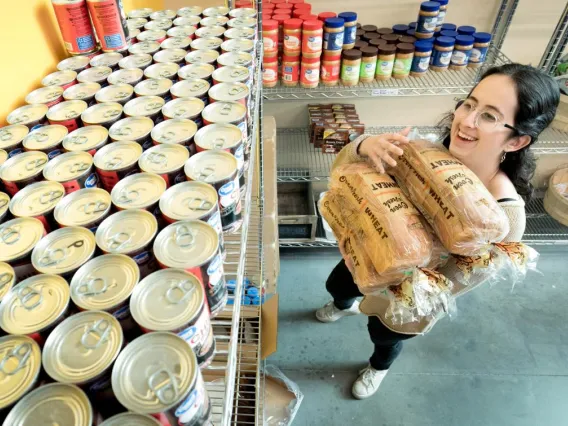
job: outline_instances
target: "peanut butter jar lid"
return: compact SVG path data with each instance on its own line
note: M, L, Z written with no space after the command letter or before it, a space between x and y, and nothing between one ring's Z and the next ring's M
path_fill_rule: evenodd
M360 37L365 34L365 31L361 28L360 28L356 30L356 36Z
M364 25L360 28L364 31L367 32L377 32L377 26L373 25ZM390 33L392 33L392 31L389 27Z
M383 35L393 34L393 32L392 28L382 28L376 29L376 27L375 26L375 30L371 30L377 32L378 34ZM364 28L369 26L364 26L363 29L366 29ZM372 31L370 30L364 30L367 31Z
M368 44L371 46L373 46L379 48L379 47L384 45L388 45L387 41L380 38L376 39L374 39L370 40Z
M378 53L378 48L376 47L370 46L368 47L364 47L360 49L361 52L363 57L376 57Z
M347 60L356 60L361 59L362 55L362 51L355 49L351 49L347 50L342 51L342 57Z
M389 44L397 44L399 40L400 36L395 34L385 34L381 36L381 39L385 40Z
M409 43L400 43L396 45L397 51L397 52L405 54L408 53L413 53L415 50L414 45Z
M408 43L412 44L416 42L417 39L415 37L409 36L403 36L398 40L402 43Z
M395 54L396 50L396 46L393 44L384 44L380 46L379 47L379 54L384 55L388 55Z
M365 41L359 40L355 42L355 49L361 49L366 47L370 44Z

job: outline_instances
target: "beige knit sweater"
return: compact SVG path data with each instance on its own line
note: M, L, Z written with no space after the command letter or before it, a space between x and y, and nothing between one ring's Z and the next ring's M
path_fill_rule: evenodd
M404 324L396 324L385 317L389 302L384 296L365 296L360 306L361 311L367 315L373 315L378 317L385 326L396 332L406 334L422 334L428 332L442 315L432 319L424 319L419 322L415 322ZM504 242L517 242L521 241L526 225L525 205L520 196L517 196L518 200L502 202L500 204L509 219L510 230ZM365 158L357 154L358 146L368 135L363 135L345 147L340 153L333 164L332 169L342 164L366 161ZM452 292L456 297L464 294L483 283L476 284L472 284L465 286L458 282L451 271L446 268L440 268L440 272L448 277L455 283Z

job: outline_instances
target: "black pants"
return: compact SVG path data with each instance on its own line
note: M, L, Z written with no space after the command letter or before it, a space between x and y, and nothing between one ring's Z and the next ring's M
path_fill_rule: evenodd
M368 329L371 340L375 347L374 352L370 359L370 363L372 367L378 370L385 370L389 368L392 363L401 352L404 340L408 339L415 336L395 332L386 327L376 316L369 316L368 321ZM326 283L326 287L328 291L332 296L336 307L343 310L350 308L355 301L357 297L363 296L354 282L351 273L342 259L331 273Z

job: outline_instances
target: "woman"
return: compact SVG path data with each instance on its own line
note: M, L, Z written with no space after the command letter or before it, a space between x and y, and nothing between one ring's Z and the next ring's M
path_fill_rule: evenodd
M524 202L530 200L533 190L530 181L534 173L536 162L529 148L536 141L538 136L553 120L559 100L559 89L552 78L529 66L517 64L507 64L487 71L465 101L458 103L456 110L442 122L446 135L443 143L451 153L475 173L504 210L509 220L510 232L504 241L517 242L521 240L525 226ZM402 341L428 331L434 324L436 319L404 324L394 324L384 316L389 302L376 296L364 298L362 309L369 315L368 330L375 347L368 366L361 371L352 388L353 397L363 399L374 394L402 348ZM384 163L396 168L396 158L403 153L399 145L408 143L409 128L398 134L385 134L377 136L362 136L342 150L333 167L349 162L371 161L380 172L384 172ZM325 286L334 299L316 312L317 319L323 322L334 322L343 317L360 313L357 297L362 296L345 264L342 260L332 271ZM456 295L464 293L465 286L455 283L454 291Z

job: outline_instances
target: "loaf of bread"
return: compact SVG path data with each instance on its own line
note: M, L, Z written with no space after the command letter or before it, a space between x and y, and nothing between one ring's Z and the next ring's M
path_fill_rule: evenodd
M329 225L331 228L338 242L341 242L347 230L347 228L342 218L340 210L335 198L336 194L332 191L327 191L320 201L318 205L320 213Z
M451 155L448 150L441 145L421 140L417 140L403 146L404 153L397 161L398 165L389 170L415 206L421 211L449 252L467 256L476 255L487 251L490 243L502 241L509 232L509 223L505 213L475 174L462 163Z

